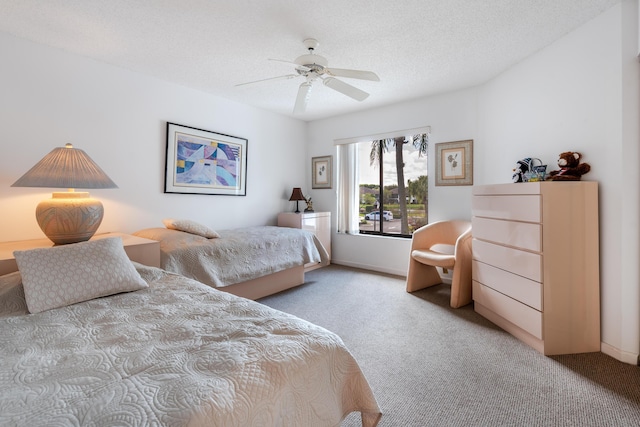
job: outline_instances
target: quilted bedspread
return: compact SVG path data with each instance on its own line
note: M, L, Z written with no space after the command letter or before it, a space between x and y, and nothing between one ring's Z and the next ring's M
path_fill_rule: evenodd
M138 236L161 241L161 265L163 269L189 277L214 287L221 287L253 279L312 262L325 264L329 262L328 253L314 234L308 230L271 226L257 226L226 230L219 230L220 238L210 239L180 231L163 228L149 228L132 233Z
M364 426L375 426L380 418L380 411L370 388L357 363L338 336L318 326L252 301L218 291L195 281L157 269L135 265L150 287L143 290L101 298L36 314L27 314L19 273L2 277L0 288L0 425L21 426L306 426L337 426L348 412L361 411Z

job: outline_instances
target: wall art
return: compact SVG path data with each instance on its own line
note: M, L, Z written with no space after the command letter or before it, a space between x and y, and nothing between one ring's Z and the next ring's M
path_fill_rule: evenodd
M436 144L436 173L435 186L444 186L473 185L473 140L463 140Z
M312 189L332 189L332 156L323 156L321 157L312 157Z
M167 139L165 181L164 193L224 195L246 196L247 157L247 139L232 136L172 123L167 123Z

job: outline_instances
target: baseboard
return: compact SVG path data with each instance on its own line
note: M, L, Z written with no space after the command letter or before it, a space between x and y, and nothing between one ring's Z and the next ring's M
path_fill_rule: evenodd
M639 361L640 355L637 353L623 351L610 345L605 343L601 343L601 352L610 356L622 362L634 365L640 365Z
M406 269L401 271L393 269L386 268L382 268L378 265L373 265L357 263L332 259L330 263L356 268L373 271L394 275L401 276L406 278L407 273ZM452 280L450 271L447 275L444 275L440 272L442 283L446 284L451 285Z
M373 271L394 275L399 276L406 277L407 271L405 270L398 270L389 268L385 268L378 265L373 265L343 261L332 258L330 263L356 268Z

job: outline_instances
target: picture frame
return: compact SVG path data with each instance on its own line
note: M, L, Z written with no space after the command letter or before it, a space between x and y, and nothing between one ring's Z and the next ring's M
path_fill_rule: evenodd
M319 157L312 157L312 189L332 189L332 156L321 156Z
M435 144L436 152L436 173L435 186L452 186L473 185L473 140L462 140L460 141L455 141Z
M167 127L166 161L164 193L246 196L247 166L247 139L168 122Z

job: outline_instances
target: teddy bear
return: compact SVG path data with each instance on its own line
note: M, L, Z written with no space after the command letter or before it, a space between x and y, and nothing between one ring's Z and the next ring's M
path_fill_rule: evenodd
M561 170L550 171L547 179L555 181L576 181L581 180L581 176L589 172L591 168L588 163L580 163L582 156L579 152L564 152L559 155L557 163Z

